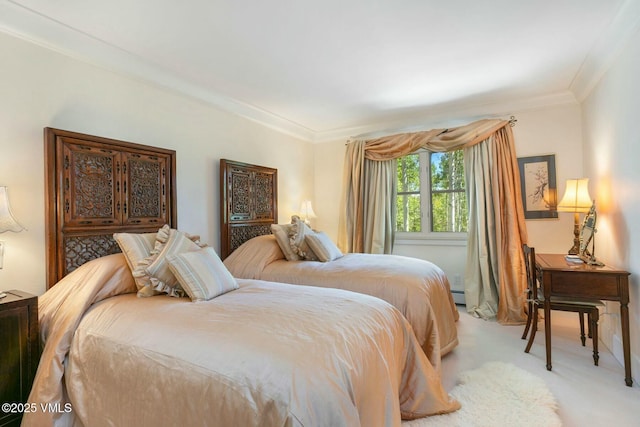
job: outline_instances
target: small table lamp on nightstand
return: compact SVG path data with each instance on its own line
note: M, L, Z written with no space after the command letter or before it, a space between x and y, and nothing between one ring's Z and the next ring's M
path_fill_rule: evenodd
M316 218L316 215L312 207L312 202L309 200L303 200L301 204L300 211L300 217L304 220L305 224L309 225L310 223L309 219L312 218Z
M13 215L10 207L7 192L7 186L0 186L0 233L7 232L5 231L19 232L25 229L22 225L19 224ZM2 269L3 263L4 247L4 243L0 240L0 269Z
M569 249L568 254L572 255L576 255L580 254L580 234L579 213L588 213L593 203L588 190L588 178L582 178L578 179L571 179L567 180L565 193L562 199L557 206L557 210L563 212L574 212L574 237L573 246Z

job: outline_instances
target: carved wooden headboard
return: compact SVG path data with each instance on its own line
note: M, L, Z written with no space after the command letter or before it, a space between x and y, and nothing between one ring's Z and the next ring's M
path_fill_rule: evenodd
M221 239L221 259L225 258L244 242L254 237L271 233L270 225L277 222L277 169L228 160L220 159L220 199L221 212L220 217Z
M47 269L47 288L51 287L64 276L89 260L121 251L112 236L116 232L154 232L166 223L177 229L176 188L176 151L50 128L44 128L45 167L45 190Z

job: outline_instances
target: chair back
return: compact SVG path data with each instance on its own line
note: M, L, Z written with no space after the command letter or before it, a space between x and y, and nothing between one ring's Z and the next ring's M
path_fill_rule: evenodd
M529 247L527 244L523 244L523 249L525 262L525 266L527 279L527 293L528 297L534 301L538 299L538 292L537 279L535 257L535 250L533 247Z

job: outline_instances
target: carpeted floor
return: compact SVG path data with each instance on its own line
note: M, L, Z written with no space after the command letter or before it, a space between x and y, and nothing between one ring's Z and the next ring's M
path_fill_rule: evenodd
M493 321L486 321L475 318L466 312L464 307L459 307L460 317L457 327L460 345L442 359L442 380L446 390L450 392L455 388L462 372L474 370L488 363L498 361L511 364L543 380L558 402L558 413L564 427L587 427L597 426L636 427L640 425L640 387L636 381L632 387L627 387L624 382L624 368L601 341L600 358L598 367L593 364L591 343L581 346L579 336L579 325L575 313L554 312L552 325L553 371L546 371L545 346L544 332L539 333L530 353L523 352L527 341L521 339L523 326L505 326ZM640 368L633 367L633 375L637 380ZM603 310L601 318L615 315Z
M402 427L553 427L557 427L563 425L556 411L557 407L556 400L542 379L509 363L501 362L489 362L479 368L461 373L458 378L458 383L449 393L461 403L462 408L454 413L403 422Z

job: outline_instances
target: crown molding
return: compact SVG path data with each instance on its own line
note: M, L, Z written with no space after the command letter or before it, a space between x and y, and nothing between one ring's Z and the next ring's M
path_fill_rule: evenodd
M313 142L318 143L349 139L354 137L363 138L370 138L397 133L418 131L432 128L458 126L476 120L483 118L507 117L515 113L562 105L579 104L572 92L566 90L546 95L514 100L498 101L490 103L479 103L475 105L463 102L448 104L445 108L436 106L421 110L394 120L380 120L373 124L339 129L323 132L316 132Z
M371 124L367 124L324 131L314 130L260 108L200 87L180 78L133 54L12 2L0 2L0 31L58 53L77 60L187 96L293 137L315 143L333 141L364 134L416 131L430 127L444 127L456 125L479 118L510 115L514 112L576 102L575 90L571 92L567 91L525 99L495 101L490 103L472 104L464 101L425 108L392 118L373 120ZM633 0L628 0L618 14L616 19L633 9L634 17L640 16L640 5L635 5ZM630 37L631 28L627 25L626 38ZM640 19L635 19L635 29Z
M200 87L163 70L159 67L131 53L102 41L14 3L2 1L0 5L0 31L50 50L72 58L128 77L132 77L196 99L225 111L238 115L278 131L306 141L312 141L315 135L313 130L260 108Z
M636 0L626 0L620 7L616 14L590 51L570 86L570 90L574 93L579 102L584 101L626 46L631 38L640 28L640 2Z

